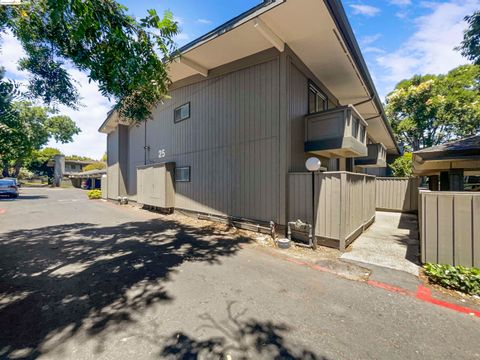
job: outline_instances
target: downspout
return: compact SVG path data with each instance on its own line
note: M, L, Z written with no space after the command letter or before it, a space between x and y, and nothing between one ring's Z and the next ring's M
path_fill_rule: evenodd
M147 151L149 150L149 146L147 146L147 121L149 120L145 120L144 123L144 165L147 165Z

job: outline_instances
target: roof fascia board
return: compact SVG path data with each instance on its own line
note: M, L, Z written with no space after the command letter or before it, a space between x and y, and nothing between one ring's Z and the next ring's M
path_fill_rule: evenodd
M112 117L115 110L110 110L108 113L107 117L101 125L98 130L98 132L103 133L108 133L108 130L107 132L106 128L111 118Z
M355 63L358 65L360 73L365 80L377 109L380 113L383 121L395 144L398 153L402 153L396 140L392 129L388 121L378 94L374 85L372 79L353 32L342 4L340 0L324 0L324 1L336 24L342 38L348 48L351 55L354 59Z

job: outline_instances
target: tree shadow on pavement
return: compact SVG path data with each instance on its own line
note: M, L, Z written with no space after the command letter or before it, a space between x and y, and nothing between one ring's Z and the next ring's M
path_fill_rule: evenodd
M151 220L142 222L125 223L117 226L101 227L87 223L80 223L14 231L0 235L0 358L35 358L47 352L50 341L63 342L81 331L101 342L106 330L120 330L131 323L149 307L156 303L174 301L174 297L165 290L164 286L182 263L195 261L217 264L223 258L235 255L248 240L239 236L228 236L212 229L191 227L172 220Z
M164 344L159 354L160 358L171 359L256 359L260 358L271 359L286 359L327 360L325 356L318 356L313 352L297 344L290 343L285 336L292 330L287 324L276 324L270 321L262 321L251 318L245 319L246 309L235 313L233 309L235 302L230 302L227 308L228 318L224 321L218 321L208 313L200 316L205 324L196 330L204 330L218 334L218 335L203 339L197 339L184 333L177 333L165 339Z

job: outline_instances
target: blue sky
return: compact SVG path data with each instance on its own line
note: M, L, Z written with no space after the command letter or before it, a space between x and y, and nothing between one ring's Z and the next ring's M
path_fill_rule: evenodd
M425 1L403 0L344 0L343 3L379 93L382 99L393 89L396 83L415 74L434 73L444 73L454 67L468 62L453 48L460 43L466 24L462 18L480 8L480 0L449 0ZM138 17L144 16L147 9L153 8L161 13L166 10L172 11L182 30L175 40L179 46L189 42L244 11L258 4L260 0L163 0L117 0L129 8L129 12ZM85 106L77 112L63 107L61 111L73 118L82 129L82 133L76 137L74 143L64 145L52 143L50 145L60 148L66 154L77 154L100 158L105 150L105 136L96 132L111 105L107 100L100 95L94 83L89 84L86 75L72 69L71 74L79 82L79 89ZM8 77L22 80L27 76L16 69L16 63L22 52L16 40L7 35L2 37L0 64L6 67ZM303 0L287 0L300 2Z

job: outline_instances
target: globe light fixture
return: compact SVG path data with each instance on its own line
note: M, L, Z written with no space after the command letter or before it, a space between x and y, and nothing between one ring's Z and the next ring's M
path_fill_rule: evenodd
M315 157L311 157L306 160L305 165L308 171L312 172L319 171L321 167L321 160Z

